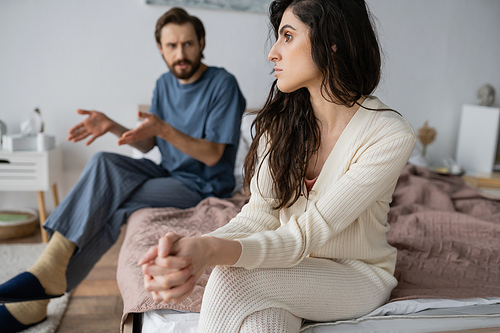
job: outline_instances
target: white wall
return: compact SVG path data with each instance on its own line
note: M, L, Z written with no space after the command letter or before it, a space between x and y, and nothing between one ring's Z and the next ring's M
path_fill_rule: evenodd
M431 162L439 163L443 157L455 157L455 153L461 106L465 104L477 104L477 90L486 83L492 84L497 93L495 105L500 106L500 0L427 0L423 1L401 0L371 0L370 4L380 23L379 32L381 43L385 53L384 78L376 94L390 106L400 111L410 122L416 131L428 119L430 127L435 127L438 133L436 141L427 148Z
M9 133L18 132L22 116L36 107L40 108L46 124L46 133L56 135L58 144L63 145L66 182L60 192L65 195L88 159L95 151L104 150L130 154L129 147L116 147L116 137L107 135L87 148L83 143L74 144L65 141L68 129L82 119L74 111L78 108L99 109L126 126L135 126L137 104L149 104L155 81L167 69L156 48L153 35L155 22L170 7L146 5L144 0L1 0L0 5L0 119L7 124ZM376 93L385 103L401 112L417 130L427 120L438 132L437 141L428 148L431 160L436 163L443 157L454 156L461 104L476 102L476 91L482 84L491 83L500 95L500 0L369 0L370 7L378 20L378 30L385 57L383 81ZM273 77L269 74L273 66L266 60L269 47L267 18L265 14L205 10L188 8L190 13L201 18L207 31L206 64L224 67L236 76L250 108L258 108L263 104ZM0 193L0 207L16 202L21 198L36 208L36 195L29 193Z

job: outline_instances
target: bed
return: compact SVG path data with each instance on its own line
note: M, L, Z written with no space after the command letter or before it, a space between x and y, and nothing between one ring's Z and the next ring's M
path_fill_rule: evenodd
M388 234L388 241L399 250L395 274L399 284L393 291L389 303L366 316L349 321L326 323L305 323L302 332L371 332L375 331L406 332L430 332L465 329L492 328L489 332L500 331L500 200L483 194L468 186L460 177L437 174L428 169L407 163L398 181L388 217L391 228ZM211 271L204 272L191 297L179 304L156 304L144 290L141 269L136 263L149 247L155 245L159 237L170 231L191 236L204 234L223 225L236 215L247 199L244 195L237 195L229 199L207 198L191 209L182 210L170 208L158 209L143 209L136 212L129 219L124 242L119 257L117 277L124 303L124 310L121 328L128 330L134 327L128 324L134 319L136 332L155 332L154 324L160 332L194 332L205 286Z
M362 332L429 332L472 329L484 329L480 332L500 332L500 199L485 195L468 186L460 177L438 174L424 167L425 163L417 147L408 164L404 169L398 181L388 217L391 228L387 236L390 243L399 250L395 274L399 284L393 291L389 303L360 318L332 323L304 323L302 333ZM235 177L239 185L231 199L207 198L192 208L183 210L170 208L155 209L151 208L139 210L129 218L125 238L118 261L117 281L123 297L124 307L121 325L121 332L168 333L195 333L204 289L210 274L208 269L198 282L192 295L180 304L157 304L144 290L141 270L137 263L140 257L168 231L190 236L199 236L222 226L237 214L248 198L241 190L243 160L251 142L250 125L255 117L248 113L242 120L240 143L236 158ZM160 157L153 154L145 157L158 161Z

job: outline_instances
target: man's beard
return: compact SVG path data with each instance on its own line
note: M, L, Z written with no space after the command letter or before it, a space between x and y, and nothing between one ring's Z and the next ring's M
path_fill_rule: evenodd
M187 59L184 59L174 62L171 67L167 62L167 65L172 73L175 77L182 80L186 80L192 77L197 71L200 68L201 64L201 54L195 61L191 61ZM177 65L183 62L191 66L191 70L187 71L177 71L176 68Z

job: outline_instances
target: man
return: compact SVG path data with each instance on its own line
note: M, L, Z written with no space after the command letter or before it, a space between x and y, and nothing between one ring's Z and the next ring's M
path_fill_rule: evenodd
M207 196L228 197L234 186L233 172L239 137L239 126L245 106L245 100L234 77L222 68L208 67L201 62L205 45L205 32L202 22L179 8L172 8L158 20L155 33L158 48L170 71L161 76L157 81L149 113L138 112L145 121L135 129L129 130L98 111L78 110L86 119L70 130L68 140L75 142L89 138L87 145L108 131L118 136L118 145L129 144L145 153L158 145L163 158L159 166L146 159L137 160L111 153L98 153L91 158L74 188L49 217L44 225L51 238L45 251L34 266L0 286L0 314L0 326L3 332L16 332L37 324L46 318L46 308L50 298L57 297L72 289L83 280L93 266L118 238L121 226L134 210L147 207L170 207L185 208L193 206Z

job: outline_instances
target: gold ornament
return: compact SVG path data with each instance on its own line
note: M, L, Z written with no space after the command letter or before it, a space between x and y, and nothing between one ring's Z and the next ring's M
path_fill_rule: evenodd
M425 121L424 126L419 129L418 130L418 138L423 147L422 155L425 156L426 154L427 146L433 142L434 142L437 134L436 129L428 126L428 121Z

